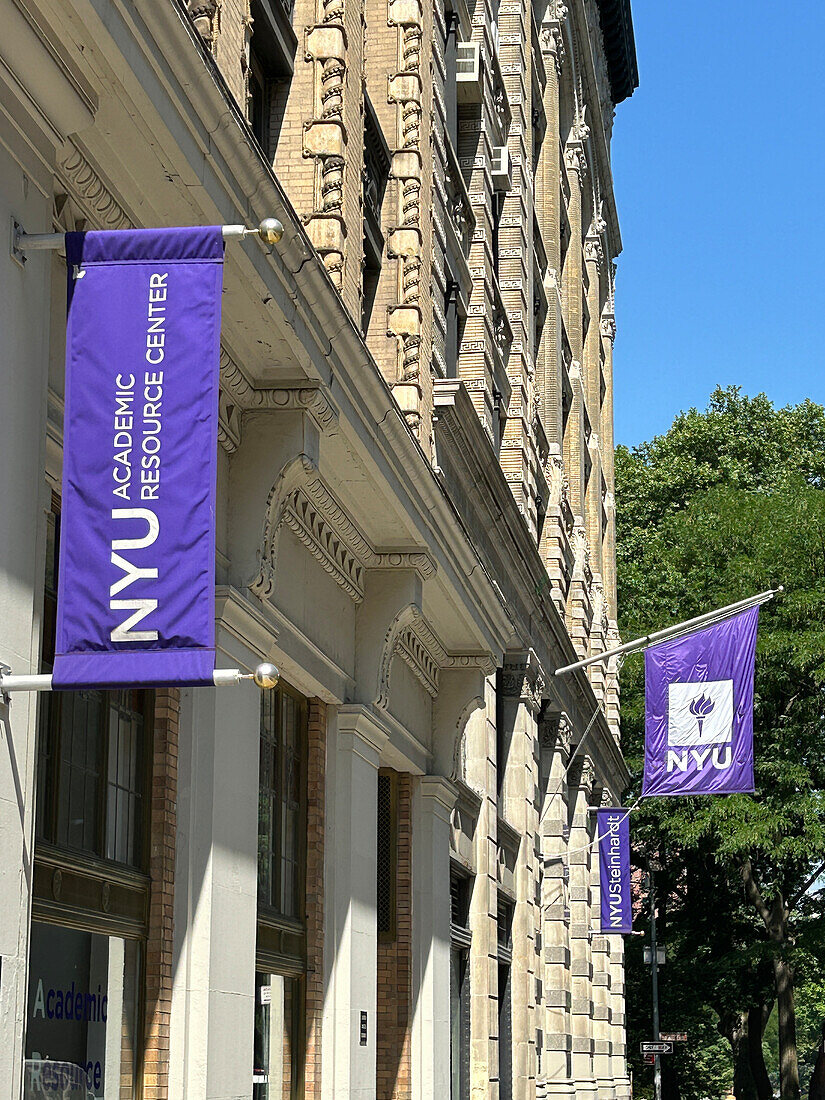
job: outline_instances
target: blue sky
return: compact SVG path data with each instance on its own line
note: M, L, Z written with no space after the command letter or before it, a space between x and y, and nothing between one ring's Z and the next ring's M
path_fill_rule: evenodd
M819 0L799 0L788 7L760 0L697 0L675 3L664 0L632 0L641 87L618 108L613 137L613 175L624 249L619 259L616 290L615 423L617 442L634 445L666 430L679 410L704 405L715 384L739 384L748 395L763 391L779 406L808 397L825 404L825 310L823 177L825 173L825 63L825 5Z

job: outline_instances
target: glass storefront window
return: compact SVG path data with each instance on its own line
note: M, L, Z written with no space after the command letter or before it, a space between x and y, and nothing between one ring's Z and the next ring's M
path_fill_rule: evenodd
M32 921L23 1100L93 1100L124 1100L135 1095L138 1045L140 950L139 942Z
M253 1100L289 1100L299 1094L300 1052L301 985L298 980L277 973L257 972L255 1020L253 1086Z

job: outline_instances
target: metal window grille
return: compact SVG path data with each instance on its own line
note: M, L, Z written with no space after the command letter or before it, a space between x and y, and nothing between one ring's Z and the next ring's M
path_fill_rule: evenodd
M377 931L383 939L393 939L395 934L397 832L397 786L395 773L381 772L378 777L377 806L377 863L376 867L377 881Z

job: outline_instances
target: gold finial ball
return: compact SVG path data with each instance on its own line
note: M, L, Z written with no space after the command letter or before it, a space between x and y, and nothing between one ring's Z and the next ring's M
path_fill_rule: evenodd
M278 668L274 664L268 663L262 663L256 667L253 675L254 681L260 689L272 689L276 687L279 681L280 676Z
M263 241L271 245L274 245L280 242L284 233L284 227L280 220L273 218L266 218L261 221L259 227L259 233Z

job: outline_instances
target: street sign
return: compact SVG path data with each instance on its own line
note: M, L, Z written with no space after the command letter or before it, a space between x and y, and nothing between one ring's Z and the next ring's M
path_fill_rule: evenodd
M647 1065L655 1065L655 1061L656 1057L654 1054L643 1054L643 1063Z
M660 1031L659 1038L662 1041L668 1041L672 1043L678 1042L685 1043L688 1041L688 1032L682 1032L666 1033Z
M640 1052L643 1054L669 1054L673 1052L673 1043L670 1041L649 1041L640 1043Z
M657 966L664 966L666 961L665 947L657 947ZM652 954L651 947L645 946L643 949L643 958L645 965L650 965L652 961Z

